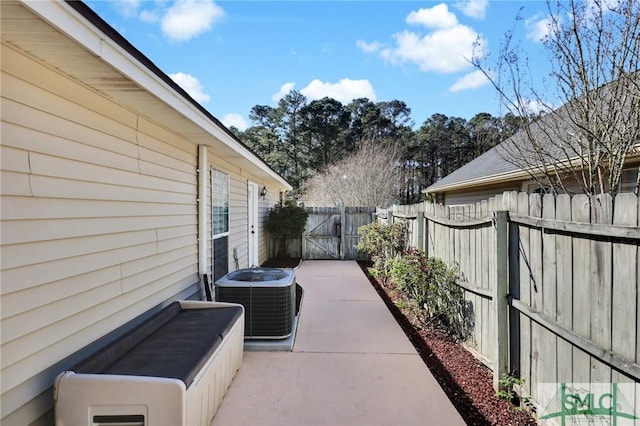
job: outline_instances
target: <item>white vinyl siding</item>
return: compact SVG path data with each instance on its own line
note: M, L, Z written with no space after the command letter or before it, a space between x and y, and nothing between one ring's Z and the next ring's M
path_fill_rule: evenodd
M489 189L485 188L471 189L445 193L444 204L448 206L451 205L462 205L479 202L490 198L496 195L501 194L505 191L520 190L521 185L520 181L492 187Z
M1 279L2 424L28 424L51 408L50 386L61 367L56 365L91 342L109 333L138 315L175 297L188 297L197 291L198 274L196 146L147 119L121 107L93 91L3 46L1 147Z
M248 226L247 179L236 175L230 175L230 208L233 213L230 218L230 235L229 240L230 258L229 271L235 270L237 265L240 269L248 267L248 257L247 253L248 249ZM238 266L233 256L233 249L237 249L238 259Z
M261 196L259 199L259 209L258 218L261 235L258 252L260 264L269 259L269 243L270 237L265 227L266 221L267 221L270 208L274 207L280 200L280 191L276 188L267 186L267 194L264 201Z

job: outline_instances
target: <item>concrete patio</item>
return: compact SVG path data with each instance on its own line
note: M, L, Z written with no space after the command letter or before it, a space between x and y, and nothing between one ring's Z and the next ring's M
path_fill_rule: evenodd
M211 426L253 425L463 425L463 421L365 276L355 261L304 261L296 271L297 280L305 291L293 352L246 352L243 364L225 397Z

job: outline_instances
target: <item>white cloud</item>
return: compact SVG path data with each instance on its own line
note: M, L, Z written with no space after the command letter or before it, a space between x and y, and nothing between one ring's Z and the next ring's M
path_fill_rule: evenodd
M283 84L277 93L273 94L271 99L275 102L277 102L286 95L292 90L293 90L295 86L295 82L288 82L284 84Z
M164 35L171 40L180 42L188 40L211 29L212 25L224 16L224 11L211 0L177 0L168 10L162 19L161 26Z
M484 19L485 17L486 10L489 4L489 0L469 0L456 3L455 6L460 10L467 16L477 19Z
M157 11L155 10L142 10L139 14L139 16L138 16L140 20L146 23L154 23L160 21L160 17Z
M416 64L423 71L433 71L445 73L458 72L471 66L470 61L475 52L483 51L486 44L486 40L479 38L479 34L469 27L462 25L457 25L453 27L436 31L423 36L413 32L406 31L393 35L396 42L396 47L382 49L380 54L386 61L396 64L408 62ZM475 42L479 44L474 53L474 47Z
M118 0L112 2L115 6L119 13L128 18L137 16L137 11L141 4L141 0Z
M534 99L530 99L524 98L518 102L518 104L514 106L507 106L507 110L508 112L518 116L523 115L531 115L544 114L549 113L560 107L552 104L545 104L542 100Z
M481 70L477 70L472 72L465 75L457 80L449 89L450 92L455 92L478 88L490 82Z
M401 65L409 63L417 65L421 71L433 71L443 73L451 73L463 71L471 67L470 61L474 56L483 56L487 46L487 40L470 27L459 23L457 17L448 8L447 4L443 3L430 8L420 9L409 13L405 19L408 24L422 25L429 30L425 33L417 31L404 30L393 35L394 43L390 45L384 45L379 42L367 42L360 40L355 44L366 53L378 54L384 61L397 65ZM472 0L476 4L480 0Z
M527 29L527 38L537 42L541 42L545 40L551 33L553 21L549 16L544 17L538 14L529 19L525 20L525 25Z
M357 40L356 42L356 46L366 53L374 53L378 51L383 47L383 43L375 42L369 43L363 40Z
M530 114L534 114L547 113L551 111L555 107L551 107L545 104L543 101L539 100L531 99L533 100L528 100L524 106L524 109Z
M420 9L417 11L410 12L406 19L407 24L414 25L422 25L428 28L436 29L443 28L449 28L457 25L458 21L456 16L448 10L448 7L444 2L431 8Z
M236 127L238 130L243 131L248 128L248 124L246 120L242 115L234 113L229 113L223 117L222 122L228 128L232 127Z
M173 41L186 41L207 31L224 16L224 10L215 4L214 0L156 0L155 2L139 0L112 0L119 13L128 18L136 17L141 21L147 23L160 23L163 35Z
M353 80L345 78L336 83L327 83L317 79L313 80L309 85L299 91L310 100L322 99L320 98L329 97L335 99L343 103L348 103L354 99L365 97L375 102L376 95L372 86L368 80Z
M204 92L202 84L200 83L198 79L189 74L178 72L179 73L169 74L169 77L173 80L189 94L193 98L200 103L206 103L210 101L210 96Z

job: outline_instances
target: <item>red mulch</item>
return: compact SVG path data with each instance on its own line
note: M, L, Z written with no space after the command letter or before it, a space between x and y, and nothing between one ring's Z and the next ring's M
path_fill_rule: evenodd
M361 263L362 268L369 278L372 284L413 344L427 366L467 424L472 425L536 425L535 421L526 411L516 412L508 402L498 399L492 385L492 372L461 345L450 338L446 331L436 325L425 326L409 309L401 310L393 301L406 300L403 295L391 287L384 285L368 273L369 264Z

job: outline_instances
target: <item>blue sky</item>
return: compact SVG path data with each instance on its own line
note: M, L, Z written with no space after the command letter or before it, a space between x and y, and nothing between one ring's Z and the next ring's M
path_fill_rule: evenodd
M86 3L227 126L236 126L242 130L250 125L249 112L254 105L277 105L278 98L291 89L299 90L309 101L329 96L348 104L353 98L366 97L377 102L397 99L405 102L412 111L412 119L417 127L431 115L437 113L469 119L478 112L503 115L494 89L468 62L475 41L479 40L485 52L495 55L507 31L513 29L518 13L523 19L517 23L517 35L530 58L534 73L544 74L548 72L540 41L544 27L544 1L510 1L464 0L448 2L422 1L300 1L122 0L113 1L99 0Z

